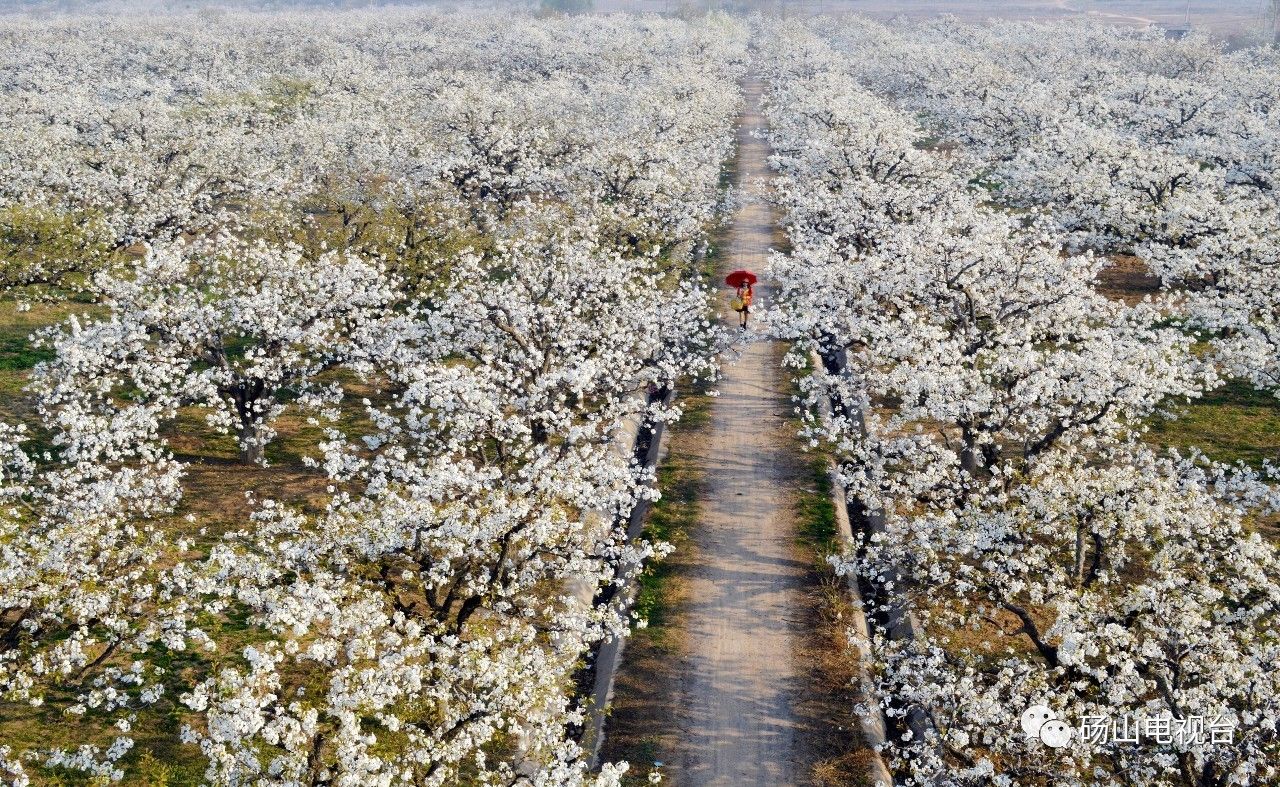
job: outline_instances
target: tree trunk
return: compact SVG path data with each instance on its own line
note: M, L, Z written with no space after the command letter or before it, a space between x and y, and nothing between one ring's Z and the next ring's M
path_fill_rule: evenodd
M971 478L977 479L981 466L980 460L981 452L977 444L977 435L966 425L961 425L962 434L961 467Z
M264 424L256 403L273 393L266 390L265 383L259 379L245 379L233 386L220 389L221 393L231 399L239 424L237 435L239 446L239 461L244 464L257 464L262 462L265 453Z
M1083 525L1077 525L1076 531L1075 550L1075 556L1073 564L1072 576L1077 585L1083 582L1084 578L1085 562L1085 529Z
M263 460L265 455L265 442L262 438L260 425L256 422L243 423L238 433L239 447L239 463L250 465L260 464Z

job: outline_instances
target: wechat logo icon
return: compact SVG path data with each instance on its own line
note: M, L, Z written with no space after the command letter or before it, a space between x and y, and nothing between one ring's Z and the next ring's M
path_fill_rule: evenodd
M1021 716L1021 726L1027 738L1038 739L1050 748L1064 748L1069 745L1073 734L1072 729L1064 722L1058 719L1055 712L1046 706L1042 705L1033 705L1023 712Z

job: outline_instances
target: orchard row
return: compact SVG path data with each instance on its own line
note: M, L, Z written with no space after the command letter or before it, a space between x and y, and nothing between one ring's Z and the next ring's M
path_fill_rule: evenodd
M1280 125L1276 52L1222 53L1207 41L1062 26L925 24L904 30L854 22L833 30L795 25L774 30L761 68L770 83L769 119L792 249L774 264L785 290L779 313L780 336L796 341L797 366L812 348L824 361L804 379L810 400L831 399L833 415L810 420L810 438L838 454L843 485L866 512L866 533L838 567L862 578L872 614L871 640L863 646L876 691L861 710L887 716L889 766L919 784L1259 784L1276 780L1280 559L1260 529L1277 510L1270 472L1155 450L1144 437L1148 421L1239 376L1269 388L1278 354L1273 340L1275 240L1274 144ZM1231 740L1083 741L1052 752L1017 724L1023 709L1044 705L1075 726L1084 718L1209 718L1235 730ZM1100 295L1100 273L1120 253L1138 255L1167 285L1159 297L1125 301Z
M659 547L627 541L618 517L651 491L650 480L617 445L635 419L675 419L679 410L643 394L713 372L721 334L711 323L699 268L723 199L719 174L730 153L745 57L746 30L728 20L557 19L380 11L6 20L1 102L8 127L0 160L5 284L32 309L73 312L37 339L45 359L30 372L28 421L4 426L0 553L0 779L22 783L64 774L133 779L160 759L180 769L169 777L220 784L616 784L621 766L588 776L574 731L582 716L575 678L591 646L628 628L608 592Z

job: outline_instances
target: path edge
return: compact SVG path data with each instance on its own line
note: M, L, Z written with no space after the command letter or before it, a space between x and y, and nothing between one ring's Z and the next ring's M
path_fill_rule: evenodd
M870 668L873 658L870 626L865 612L866 606L856 573L848 573L845 584L851 603L849 629L852 633L851 644L857 652L858 661L855 672L855 684L862 702L867 708L867 713L857 713L859 731L873 754L868 775L878 787L892 787L894 780L881 751L887 742L887 722L880 697L872 678ZM840 478L838 465L834 457L827 455L826 462L838 536L846 549L853 549L855 545L848 492ZM828 396L820 396L819 401L820 416L825 421L833 418L832 404ZM810 351L810 361L816 371L826 368L817 351Z
M605 737L605 730L617 672L621 665L627 637L622 635L605 639L597 648L592 666L594 672L592 689L587 699L580 743L587 755L588 770L595 771L600 767L600 756ZM662 456L663 443L666 433L666 422L646 416L632 421L628 434L636 462L647 471L655 470ZM640 587L639 572L629 576L617 575L622 585L611 600L621 615L626 616L635 602ZM636 504L627 517L626 536L628 543L634 542L643 532L648 513L654 501L644 497ZM674 386L648 395L648 403L670 407L676 394Z

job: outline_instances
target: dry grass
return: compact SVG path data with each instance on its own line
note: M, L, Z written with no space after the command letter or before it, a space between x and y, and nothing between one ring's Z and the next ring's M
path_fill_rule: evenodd
M871 785L866 777L874 753L861 739L853 709L859 700L855 690L860 661L859 652L850 641L847 621L853 612L850 594L843 580L828 575L818 577L816 584L808 593L808 618L813 622L802 651L808 685L817 706L827 718L820 728L824 734L813 743L816 755L811 773L814 787Z
M805 603L800 613L802 636L796 653L803 676L803 692L797 708L806 732L804 739L812 765L809 782L816 787L870 785L866 776L873 753L862 739L854 709L861 700L857 688L860 654L850 640L849 621L854 613L854 600L844 578L837 577L827 558L843 549L837 530L835 501L826 452L810 452L805 455L805 467L794 489L793 502L798 528L796 548L799 558L811 566L805 577ZM791 422L791 431L798 432L802 426L798 419Z
M868 748L858 748L841 755L822 761L814 767L812 776L814 787L873 787L874 783L867 775L874 763L874 752Z
M668 452L659 469L658 485L663 497L650 509L645 534L672 544L676 550L663 561L649 564L643 575L635 609L649 624L630 635L615 680L615 689L601 754L602 763L624 760L632 765L625 779L627 784L645 784L649 773L662 770L655 764L666 761L679 742L681 734L675 723L681 677L686 671L682 617L689 595L683 578L700 562L688 535L698 522L698 497L703 487L703 474L692 457L692 447L704 438L711 399L702 395L684 400L685 416L667 432Z

